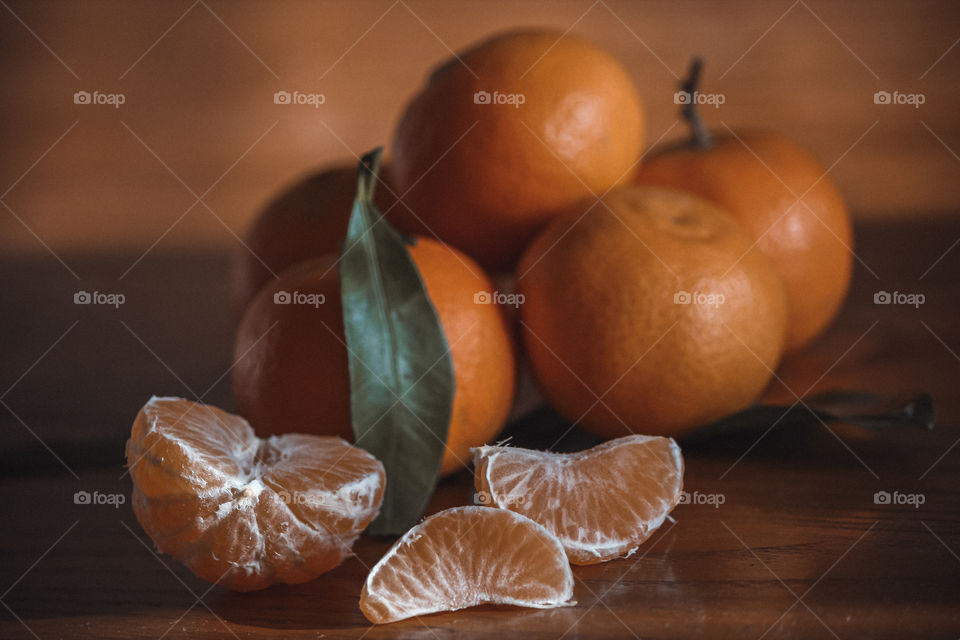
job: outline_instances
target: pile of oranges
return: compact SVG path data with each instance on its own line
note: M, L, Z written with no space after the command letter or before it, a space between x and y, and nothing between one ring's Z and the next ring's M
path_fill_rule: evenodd
M848 210L821 166L806 152L780 135L756 131L710 136L688 107L695 133L691 141L645 154L645 107L627 70L608 53L569 34L524 30L497 35L452 58L434 71L399 120L375 203L388 222L418 241L408 249L451 348L456 390L441 473L450 474L474 460L480 494L550 476L556 483L539 487L523 509L466 508L433 516L401 540L372 571L361 604L371 621L384 622L429 611L415 602L396 603L398 592L454 608L489 601L552 607L570 601L570 562L597 562L628 554L662 522L679 497L683 463L673 438L748 406L763 392L784 353L801 349L824 331L842 304L850 280L852 234ZM222 568L234 588L259 588L273 581L299 582L330 568L375 515L383 490L383 470L359 454L343 454L352 469L329 478L308 466L301 489L321 498L356 491L364 508L301 509L293 519L276 509L241 519L246 534L224 524L248 502L290 486L272 479L290 462L292 438L318 452L350 451L350 365L341 304L338 256L350 215L358 175L351 167L337 167L309 177L275 199L254 221L234 269L233 294L238 321L232 382L240 417L167 403L160 421L155 407L139 418L127 452L138 489L137 514L158 543L212 581ZM527 363L546 400L568 420L605 438L618 438L572 462L556 462L546 453L490 447L511 411L518 366ZM524 540L546 574L532 580L558 587L543 593L520 593L504 584L452 585L443 576L488 575L489 566L442 568L427 591L412 586L420 570L415 558L443 549L455 555L458 531L517 531L510 545L490 551L522 562ZM624 511L616 518L595 517L568 489L585 484L623 488ZM287 536L271 562L242 553L244 543L264 545L281 520L307 527L296 541ZM190 453L159 460L148 454L163 424L169 441L188 440ZM203 564L196 557L223 557L220 539L240 561ZM307 553L289 568L299 544L321 546L316 561ZM196 417L193 431L179 434L175 413ZM189 470L221 455L206 476ZM278 304L291 291L304 298L302 304ZM586 518L576 529L564 514L568 511ZM216 424L216 442L196 434Z
M466 465L469 447L490 443L510 411L517 362L528 362L544 396L566 418L605 437L642 433L676 436L750 405L765 388L785 351L800 349L825 329L845 297L851 270L851 231L848 210L823 169L802 149L778 135L759 132L706 136L646 156L643 103L626 68L604 51L569 34L524 30L497 35L450 59L432 73L399 121L377 199L378 207L398 230L424 239L410 250L451 344L457 388L443 473ZM262 435L292 431L350 437L348 361L339 303L337 256L349 215L357 175L351 168L335 168L307 179L276 199L253 223L236 270L234 297L242 316L236 344L233 382L238 409ZM320 311L273 304L276 293L295 290L325 297ZM477 300L515 302L513 307L477 304ZM496 291L494 283L513 283L517 290Z

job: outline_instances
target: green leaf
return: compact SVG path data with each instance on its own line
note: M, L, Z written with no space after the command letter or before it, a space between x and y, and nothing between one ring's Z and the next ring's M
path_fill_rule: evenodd
M374 455L384 464L387 481L381 513L369 528L372 533L399 535L418 522L434 489L444 450L455 390L453 362L442 325L406 245L408 240L388 224L373 203L382 148L365 155L359 166L357 192L341 255L339 268L344 326L349 359L351 419L356 444Z

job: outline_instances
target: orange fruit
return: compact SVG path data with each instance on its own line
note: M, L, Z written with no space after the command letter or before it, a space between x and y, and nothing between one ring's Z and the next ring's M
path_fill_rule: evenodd
M411 529L393 545L369 573L361 594L360 607L367 619L376 625L443 611L452 611L483 604L504 604L540 608L573 605L573 576L562 547L557 539L542 526L523 516L505 510L469 506L449 509L433 515Z
M352 441L348 356L344 336L339 279L334 255L294 267L266 286L252 302L241 322L235 344L235 366L232 372L234 394L239 410L261 435L294 432L337 435ZM457 250L429 239L421 238L409 249L439 317L452 353L456 388L441 474L448 474L470 462L469 448L490 442L501 430L512 404L515 379L515 355L512 335L499 305L475 303L477 293L494 291L493 284L478 265ZM323 304L275 304L274 295L282 291L323 297Z
M679 446L670 438L633 435L609 441L587 450L575 453L555 453L504 446L486 446L474 449L475 487L483 503L519 513L539 523L559 539L571 563L580 565L594 564L629 555L657 529L680 500L684 465Z
M239 247L234 255L231 274L232 300L238 318L249 302L263 286L287 268L305 260L339 252L344 239L356 192L357 176L356 166L342 166L311 174L281 192L256 216L243 238L243 246ZM384 213L396 203L386 180L387 167L381 169L381 183L376 191L376 205Z
M133 508L138 521L160 550L177 558L199 577L237 591L259 590L275 583L303 583L335 567L351 553L352 544L378 512L383 497L385 478L383 466L371 455L337 438L292 434L260 440L246 421L212 406L194 403L181 398L153 398L138 412L125 452L133 483Z
M821 164L807 152L786 138L770 133L751 132L716 137L709 148L703 149L690 145L663 152L648 159L638 173L637 183L684 189L716 203L733 215L752 235L760 249L771 258L784 283L789 318L785 345L789 352L807 345L824 330L839 311L849 288L852 269L852 224L848 210L840 194Z
M599 194L617 184L628 182L645 143L642 104L630 75L619 62L601 49L570 35L552 31L520 30L497 35L476 45L439 67L407 108L396 130L392 150L392 175L402 197L397 220L421 234L434 236L463 250L492 271L509 270L533 235L558 211L593 193Z
M675 436L750 405L764 389L781 357L786 321L783 287L769 259L753 245L753 240L736 221L713 204L685 192L653 187L633 187L610 191L601 203L585 202L548 226L527 250L520 264L518 286L525 299L521 309L524 343L533 372L545 396L563 416L607 438L638 433Z

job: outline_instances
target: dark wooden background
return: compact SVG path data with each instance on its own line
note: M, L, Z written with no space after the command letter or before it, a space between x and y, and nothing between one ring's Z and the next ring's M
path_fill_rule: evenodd
M673 92L693 53L706 58L706 90L725 94L725 104L704 114L712 127L771 127L804 142L828 165L859 217L887 217L929 212L949 215L960 201L958 169L960 82L960 11L952 1L675 1L572 0L441 2L423 0L336 2L228 2L213 0L152 3L106 0L90 2L8 0L0 9L0 117L4 151L0 156L0 195L12 211L0 211L0 247L30 252L44 251L41 240L57 251L120 246L143 252L163 235L158 247L232 247L252 215L274 192L311 168L354 160L354 156L389 141L400 111L434 65L460 49L501 29L537 25L574 33L603 45L623 61L640 87L648 112L649 142L679 138ZM274 105L272 95L279 89L324 93L327 102L319 109ZM118 109L72 103L77 90L123 93L127 101ZM874 105L873 94L879 90L924 94L923 106ZM23 174L48 149L43 161Z

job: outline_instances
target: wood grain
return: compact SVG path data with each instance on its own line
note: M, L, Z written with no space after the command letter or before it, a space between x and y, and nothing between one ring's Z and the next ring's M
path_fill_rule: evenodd
M485 607L370 628L356 606L366 572L390 542L363 536L352 560L314 582L241 595L205 584L168 557L157 557L128 506L74 504L76 491L130 495L122 464L122 445L134 413L150 393L199 394L212 385L208 400L229 406L226 385L216 380L229 365L231 322L224 297L227 257L159 253L117 281L132 259L125 256L74 258L73 267L104 290L120 287L129 300L120 310L72 306L76 281L58 262L4 260L0 326L8 351L0 366L4 408L0 413L0 602L0 638L268 638L366 637L691 638L957 638L960 628L960 504L955 497L960 468L960 357L959 249L947 251L960 235L960 223L940 219L861 225L857 231L859 264L849 301L833 329L810 350L783 364L766 401L793 401L792 394L836 388L872 389L889 395L923 389L933 393L941 410L940 424L931 432L907 430L873 435L837 424L790 430L775 426L766 434L684 446L687 492L722 496L722 505L686 504L633 557L575 570L577 606L546 611ZM466 471L442 483L430 505L431 511L471 502L471 477ZM560 435L549 421L526 420L509 427L518 440L547 447ZM920 308L873 305L875 291L924 292L927 301ZM875 504L875 491L923 495L920 506ZM559 446L583 447L589 438L575 430ZM78 324L37 362L37 358L76 320Z

